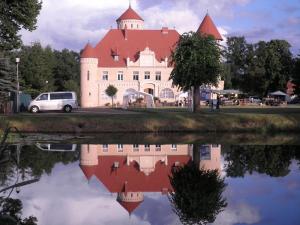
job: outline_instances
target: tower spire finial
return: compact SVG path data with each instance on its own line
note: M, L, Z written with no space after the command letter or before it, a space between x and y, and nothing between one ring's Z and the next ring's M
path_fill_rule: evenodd
M131 8L131 0L129 0L129 8Z
M207 16L209 14L209 10L207 8Z

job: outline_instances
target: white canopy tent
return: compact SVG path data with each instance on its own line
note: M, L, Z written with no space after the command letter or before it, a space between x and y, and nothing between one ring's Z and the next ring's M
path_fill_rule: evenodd
M287 94L281 91L276 91L269 94L271 96L287 96Z
M290 97L285 93L281 91L274 91L276 92L269 93L269 96L281 99L285 101L290 101Z
M146 104L147 109L148 108L155 108L154 100L152 95L147 93L133 90L127 90L123 96L123 108L126 109L130 106L129 105L130 101L138 96L143 96Z

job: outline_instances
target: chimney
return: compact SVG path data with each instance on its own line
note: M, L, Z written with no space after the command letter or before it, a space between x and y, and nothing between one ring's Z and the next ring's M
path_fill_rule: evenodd
M168 34L168 27L162 27L162 31L161 29L162 34Z

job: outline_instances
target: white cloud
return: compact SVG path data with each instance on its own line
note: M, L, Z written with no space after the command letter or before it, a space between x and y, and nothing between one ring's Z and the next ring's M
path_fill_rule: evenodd
M257 209L246 204L240 204L232 208L228 208L224 211L220 213L214 223L214 225L224 225L243 224L254 224L260 221L260 217L259 213Z
M77 163L73 163L73 164L66 166L59 164L53 170L51 176L43 175L39 182L34 184L23 187L20 194L12 197L19 197L23 203L23 216L27 217L31 215L37 216L39 224L48 225L57 225L66 224L78 225L87 224L91 225L106 224L134 224L149 225L149 222L145 221L133 214L130 218L127 212L116 200L116 196L109 193L104 186L94 179L88 184L84 176Z

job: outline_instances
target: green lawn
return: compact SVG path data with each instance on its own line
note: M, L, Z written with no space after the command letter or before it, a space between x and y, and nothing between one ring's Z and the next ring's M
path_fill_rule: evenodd
M224 107L219 111L212 111L208 108L202 108L198 113L191 113L183 108L177 108L140 109L135 109L134 113L123 110L112 110L113 114L110 114L108 108L104 114L92 112L64 114L62 113L43 113L36 115L28 113L24 114L5 116L0 116L0 129L3 129L8 124L15 127L24 132L48 132L55 133L59 132L74 133L124 132L130 132L134 133L141 132L219 132L223 133L230 132L257 132L261 133L284 132L296 132L300 131L300 107L274 107L270 108L260 107L253 107L249 108L241 107Z

